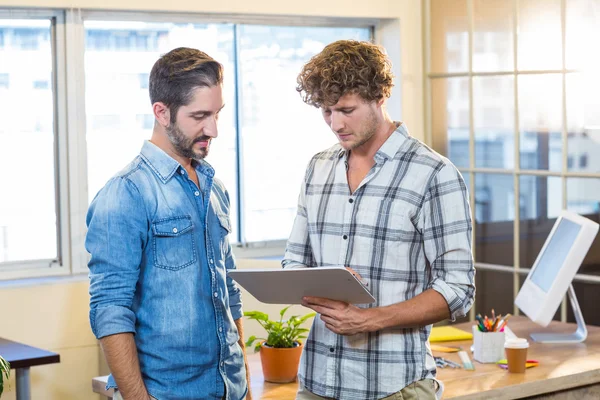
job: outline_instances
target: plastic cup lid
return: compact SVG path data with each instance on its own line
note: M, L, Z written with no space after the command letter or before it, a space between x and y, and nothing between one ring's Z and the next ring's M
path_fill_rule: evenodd
M507 348L528 348L529 346L527 339L523 338L510 338L505 341L504 347Z

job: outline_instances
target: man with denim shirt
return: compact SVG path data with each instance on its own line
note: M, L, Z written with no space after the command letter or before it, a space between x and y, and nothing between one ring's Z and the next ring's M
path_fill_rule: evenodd
M442 393L435 388L435 365L428 339L432 323L464 316L472 305L474 297L474 270L471 249L471 222L467 191L463 179L451 162L410 136L403 123L392 121L384 107L393 85L390 61L380 47L366 42L338 41L329 45L306 64L298 77L298 89L305 102L320 109L325 121L340 143L315 155L309 162L300 193L297 213L283 262L284 268L308 268L342 265L360 275L377 301L372 305L355 305L323 298L305 297L302 304L318 313L304 347L299 372L298 400L323 399L359 400L372 399L433 399Z
M228 239L230 229L228 192L215 176L213 168L204 160L212 140L217 137L217 119L223 106L222 89L222 66L202 51L179 47L162 56L155 64L150 75L149 90L155 121L152 138L143 144L140 154L126 167L109 181L91 203L87 217L86 247L90 255L90 319L92 330L100 342L112 373L106 388L115 388L115 398L132 399L250 399L242 329L240 291L225 273L236 266Z

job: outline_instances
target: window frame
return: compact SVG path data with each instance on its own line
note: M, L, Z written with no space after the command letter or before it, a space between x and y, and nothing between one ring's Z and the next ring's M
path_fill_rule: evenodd
M234 34L234 56L235 70L234 75L236 80L234 114L236 118L233 125L236 127L237 167L236 179L238 198L237 197L238 233L237 242L233 246L234 255L238 258L254 258L284 256L286 240L274 240L251 242L245 241L244 236L243 188L244 182L241 166L243 155L238 151L242 145L240 131L241 106L240 89L237 84L239 80L239 72L237 66L237 53L239 46L239 39L237 30L238 25L261 25L302 27L369 28L371 40L375 40L375 31L382 21L377 19L363 18L289 17L282 16L247 16L231 14L195 14L116 11L97 11L83 11L80 16L82 35L86 35L83 29L83 21L137 21L146 22L195 23L201 24L212 23L218 23L233 24ZM86 187L86 192L80 201L86 202L79 205L83 209L87 209L87 173L81 177L80 187ZM79 93L80 102L85 111L85 92L83 87L83 92ZM82 43L82 58L79 62L83 63L83 55L86 43ZM78 150L84 154L88 151L85 147ZM87 262L80 268L87 269ZM81 131L85 133L85 125ZM81 234L85 234L85 226Z
M474 262L477 269L513 274L513 284L514 296L518 293L522 279L529 271L528 267L520 265L520 197L520 176L561 177L561 208L567 208L567 178L600 178L600 173L578 172L569 170L568 157L568 136L567 119L568 115L567 96L567 78L570 74L583 73L581 70L567 68L567 42L566 38L567 10L567 0L560 0L561 10L561 51L562 63L561 68L556 69L538 70L520 69L518 63L519 0L511 0L513 7L512 39L513 43L513 64L510 71L500 70L480 72L473 72L474 32L475 23L474 6L475 0L466 0L468 27L468 70L460 72L431 72L432 47L431 38L431 12L432 0L424 0L422 5L424 57L425 141L430 144L437 143L441 145L447 145L447 134L442 132L434 134L432 129L433 119L432 81L442 79L466 77L469 81L469 167L459 168L460 172L469 174L467 185L470 189L470 204L475 205L476 182L476 174L513 174L515 193L514 197L513 246L513 265L509 266L478 262ZM562 100L561 111L562 115L561 140L562 155L560 171L526 169L521 169L520 138L526 133L519 124L519 77L543 74L560 74L562 79ZM475 141L473 77L500 77L502 76L514 76L514 111L515 123L514 150L515 164L513 168L484 168L475 166ZM600 283L600 276L577 273L573 281L591 283ZM566 297L561 305L561 321L566 322ZM476 224L473 224L472 244L474 259L475 255ZM476 311L474 306L469 313L472 321ZM474 222L476 210L473 205L471 212ZM519 316L519 309L514 305L513 313ZM577 165L579 160L577 156L573 163Z
M32 10L10 9L1 9L0 18L5 19L38 19L50 20L50 29L52 52L52 73L50 85L53 93L54 179L57 241L56 245L57 257L50 259L13 261L0 263L0 280L48 276L61 276L70 274L71 257L70 240L69 205L68 197L69 191L67 153L67 130L65 125L66 115L65 57L66 51L64 38L65 34L65 10L38 9Z
M0 9L0 18L37 19L50 19L51 30L53 73L50 85L53 91L55 187L57 226L57 258L45 260L29 260L0 263L0 281L19 279L74 275L87 273L88 254L84 245L86 230L85 220L88 208L87 161L84 57L85 53L85 21L131 21L185 23L222 23L233 24L235 34L239 25L251 25L364 28L368 28L371 40L375 41L377 31L387 20L372 18L316 17L288 16L257 16L238 14L168 13L133 11L109 11L70 9ZM255 242L243 242L243 215L241 211L243 199L243 172L240 168L241 155L238 150L237 170L238 200L238 242L234 246L234 252L237 258L267 258L284 256L286 239ZM236 87L235 123L237 148L241 148L240 135L240 90ZM235 77L239 78L236 64Z

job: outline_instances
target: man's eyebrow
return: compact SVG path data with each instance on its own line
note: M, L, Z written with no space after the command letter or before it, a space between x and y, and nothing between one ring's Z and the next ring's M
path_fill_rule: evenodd
M195 110L197 111L193 111L188 114L190 116L205 115L209 115L213 114L213 112L209 110ZM215 112L218 113L225 107L225 104L224 104Z
M341 106L337 107L334 107L334 110L337 111L344 111L353 110L357 107L355 106Z

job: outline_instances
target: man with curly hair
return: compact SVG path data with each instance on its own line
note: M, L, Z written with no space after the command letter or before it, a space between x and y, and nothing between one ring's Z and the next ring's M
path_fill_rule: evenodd
M435 380L436 369L428 339L433 322L465 316L474 301L474 271L471 247L472 228L466 187L460 174L450 161L410 136L404 123L392 121L384 107L393 85L390 61L381 48L370 43L344 40L330 44L306 64L298 77L298 90L306 103L320 109L324 119L340 142L313 157L308 165L299 198L298 210L282 264L284 268L307 268L342 265L358 273L377 301L369 305L355 305L323 298L305 297L302 304L319 313L312 326L301 361L297 399L431 399L443 392Z

